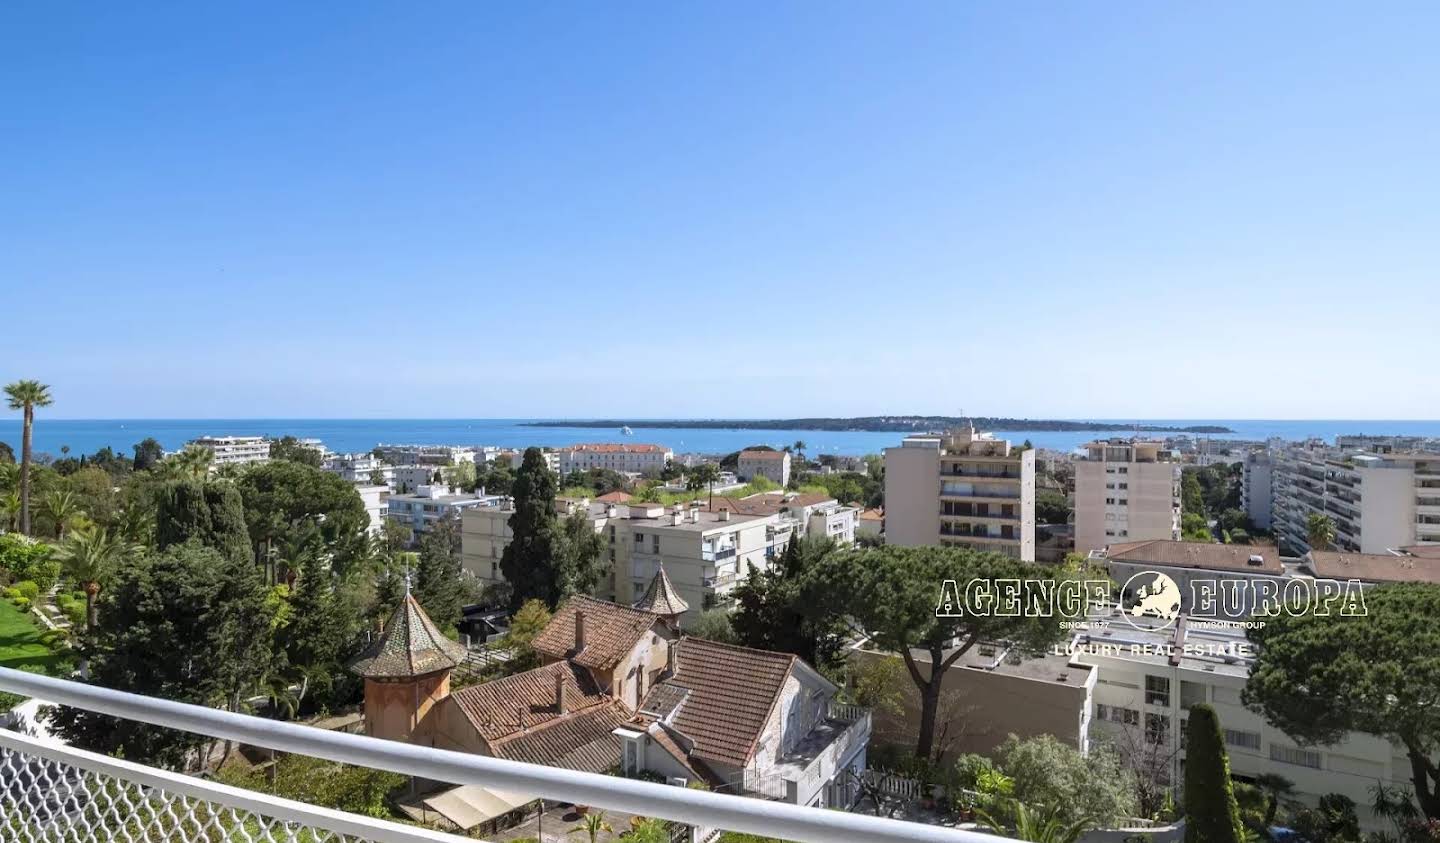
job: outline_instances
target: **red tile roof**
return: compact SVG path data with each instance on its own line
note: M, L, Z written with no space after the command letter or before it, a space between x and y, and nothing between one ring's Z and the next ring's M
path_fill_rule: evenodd
M1419 582L1440 584L1440 557L1430 558L1411 556L1398 556L1387 554L1366 554L1323 551L1312 551L1309 555L1310 567L1318 578L1341 580L1357 579L1366 582Z
M556 677L562 682L567 711L574 712L606 703L610 699L595 683L587 672L563 661L452 692L451 697L482 737L489 741L500 740L526 729L532 729L561 716L556 703Z
M687 637L676 643L676 669L674 680L691 691L670 722L675 729L694 742L693 754L701 759L742 766L748 762L779 698L787 678L798 659L793 655L769 652Z
M633 497L630 493L616 490L596 497L596 502L606 503L625 504L631 501Z
M739 453L738 459L783 460L789 453L782 451L745 450Z
M655 625L664 621L658 615L586 596L576 596L571 598L557 610L549 623L533 641L533 649L544 656L556 659L572 659L581 666L595 670L610 670L634 648ZM575 652L576 613L583 611L585 616L585 648Z
M514 734L494 744L493 749L495 756L523 762L598 773L616 768L620 761L620 739L611 733L629 720L619 703L610 700L603 704L553 720L537 729Z
M1178 567L1211 570L1226 570L1281 575L1284 571L1278 548L1268 545L1228 545L1209 543L1159 540L1111 544L1106 553L1108 560L1148 564L1163 567ZM1250 564L1249 559L1253 554L1262 557L1262 565Z

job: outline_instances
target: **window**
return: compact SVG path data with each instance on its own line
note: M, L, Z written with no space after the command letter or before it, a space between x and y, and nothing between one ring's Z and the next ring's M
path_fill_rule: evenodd
M652 553L659 554L660 550L660 536L657 534L652 535Z
M1270 749L1270 756L1271 760L1289 764L1317 769L1322 769L1322 757L1319 752L1292 747L1285 747L1272 743Z
M1168 744L1170 731L1170 719L1168 715L1153 713L1147 713L1145 719L1145 732L1146 742L1153 745L1163 745Z
M1170 680L1165 677L1147 675L1145 685L1145 702L1149 705L1164 706L1168 707L1170 703Z
M1128 484L1126 483L1121 483L1117 485L1120 490L1124 490L1128 489Z
M1123 474L1128 474L1128 467L1121 467L1118 469L1118 473Z
M1206 702L1206 688L1204 684L1181 680L1181 707L1187 709L1194 705Z
M1224 729L1224 740L1227 745L1259 751L1261 744L1261 734L1240 730Z
M1118 504L1123 506L1128 504L1128 500L1129 499L1125 498L1118 499Z
M644 534L638 532L634 534L636 544L638 545L643 543Z
M1109 719L1109 708L1107 705L1097 703L1095 707L1095 716L1097 720L1104 721Z

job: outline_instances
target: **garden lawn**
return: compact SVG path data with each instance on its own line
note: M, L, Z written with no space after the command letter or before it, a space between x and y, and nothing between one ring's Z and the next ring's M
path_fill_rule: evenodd
M47 673L56 674L61 673L63 658L41 642L41 630L30 615L23 613L7 600L0 600L0 667L16 669L26 666L42 667Z

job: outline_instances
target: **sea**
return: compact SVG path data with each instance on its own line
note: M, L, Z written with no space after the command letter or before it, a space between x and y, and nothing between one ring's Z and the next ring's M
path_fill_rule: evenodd
M754 445L786 446L803 440L807 455L830 454L853 456L875 453L898 444L905 434L897 432L683 428L648 428L636 424L628 437L611 428L527 426L528 419L136 419L84 420L47 418L40 410L34 429L34 449L52 456L90 454L105 446L129 455L135 443L152 436L167 450L180 449L187 441L206 435L261 435L319 439L334 452L366 452L381 443L418 444L492 445L507 448L568 445L581 442L628 441L662 444L679 453L723 454ZM1099 436L1132 436L1135 423L1180 427L1214 424L1235 432L1205 438L1263 440L1274 436L1294 441L1314 437L1330 440L1341 434L1440 436L1440 421L1254 420L1129 420L1094 420L1115 425L1113 431L992 431L1000 437L1066 453ZM18 418L0 419L0 439L19 451L22 424Z

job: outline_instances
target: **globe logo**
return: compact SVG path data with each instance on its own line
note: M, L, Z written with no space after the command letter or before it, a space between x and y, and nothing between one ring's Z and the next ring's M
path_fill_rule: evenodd
M1165 574L1153 571L1141 571L1127 580L1123 589L1121 607L1126 619L1135 627L1145 629L1166 629L1175 622L1181 612L1181 592L1175 581ZM1133 619L1142 617L1159 618L1163 623L1158 626L1142 626Z

